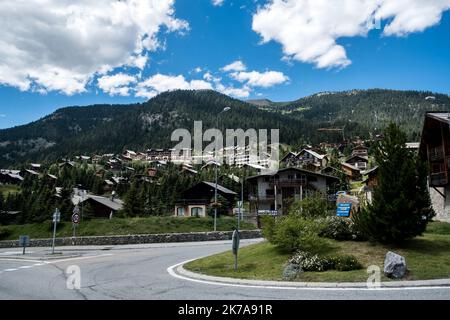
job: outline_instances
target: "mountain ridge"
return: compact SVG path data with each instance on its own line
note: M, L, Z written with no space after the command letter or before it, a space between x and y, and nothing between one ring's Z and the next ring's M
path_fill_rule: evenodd
M229 107L233 110L219 116L220 128L264 129L280 128L280 142L293 146L324 141L336 142L343 139L340 133L318 132L319 128L344 128L346 133L345 137L361 136L367 138L379 132L391 121L397 122L407 133L410 140L418 140L425 111L450 110L450 96L426 91L407 91L379 89L319 93L288 102L274 102L267 100L261 105L255 105L248 101L242 101L211 90L178 90L163 93L143 103L120 105L100 104L89 106L60 108L51 114L25 125L0 130L0 166L9 166L30 161L54 160L61 157L90 153L119 153L126 149L145 150L145 148L171 148L177 143L169 141L172 131L177 128L185 128L192 131L194 121L203 120L203 129L215 127L216 117L224 108Z

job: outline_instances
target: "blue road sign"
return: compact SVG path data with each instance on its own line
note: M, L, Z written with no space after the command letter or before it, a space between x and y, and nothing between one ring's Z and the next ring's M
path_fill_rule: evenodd
M351 208L352 203L338 203L337 205L336 216L343 217L348 217L350 216Z

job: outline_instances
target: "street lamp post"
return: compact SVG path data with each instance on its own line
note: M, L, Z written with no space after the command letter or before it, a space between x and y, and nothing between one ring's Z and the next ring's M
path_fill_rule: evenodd
M217 231L217 188L218 172L218 168L217 170L218 164L217 159L215 159L215 185L214 204L215 204L214 211L214 231ZM216 128L218 128L218 123L219 115L230 110L232 108L228 107L225 107L223 110L216 115ZM218 151L217 148L217 136L216 138L216 155Z

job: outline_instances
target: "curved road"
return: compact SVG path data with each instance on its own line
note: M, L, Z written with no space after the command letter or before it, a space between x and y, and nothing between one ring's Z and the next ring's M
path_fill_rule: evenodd
M176 278L167 271L169 267L184 261L231 249L230 241L135 245L107 247L69 247L57 248L63 254L56 258L49 258L46 248L29 248L25 258L19 255L19 249L0 249L0 299L159 299L178 300L187 299L211 300L292 299L450 299L450 287L438 288L372 289L319 289L315 288L279 289L228 286L217 284L209 284ZM67 271L80 269L81 289L67 289L67 277L72 277ZM258 240L241 240L242 246Z

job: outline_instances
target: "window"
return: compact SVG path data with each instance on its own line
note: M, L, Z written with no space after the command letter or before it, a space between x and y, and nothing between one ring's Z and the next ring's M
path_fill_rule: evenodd
M195 217L199 217L203 215L203 208L199 207L193 207L191 210L191 216Z
M177 216L182 216L186 215L184 213L184 208L182 207L178 207L177 210Z

